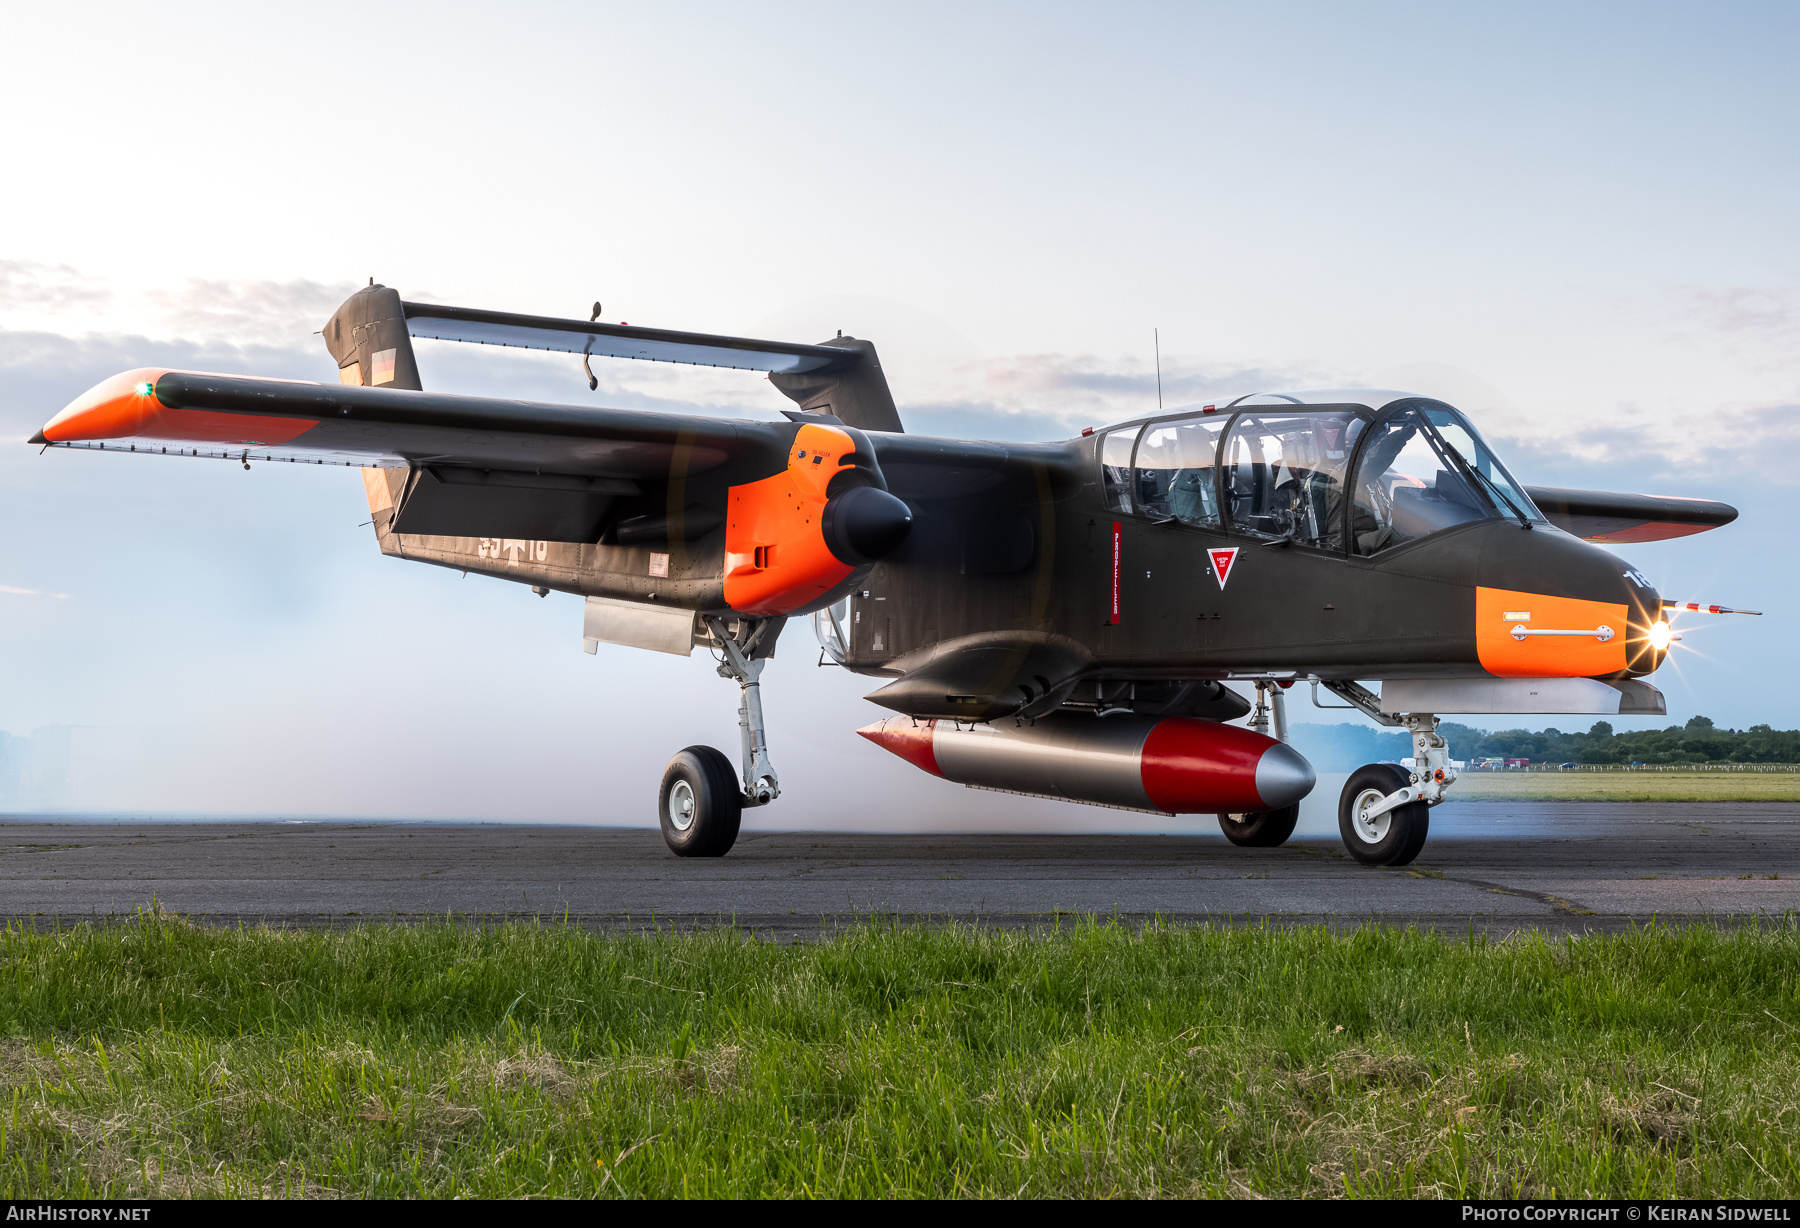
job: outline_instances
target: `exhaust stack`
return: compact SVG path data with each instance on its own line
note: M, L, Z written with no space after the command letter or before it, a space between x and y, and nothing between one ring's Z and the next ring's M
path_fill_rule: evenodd
M1296 804L1310 792L1317 778L1310 763L1291 747L1242 727L1188 718L1162 719L1098 718L1085 715L1053 715L1028 725L982 724L958 728L954 722L894 716L858 730L861 735L929 773L966 785L1084 803L1171 814L1265 812Z

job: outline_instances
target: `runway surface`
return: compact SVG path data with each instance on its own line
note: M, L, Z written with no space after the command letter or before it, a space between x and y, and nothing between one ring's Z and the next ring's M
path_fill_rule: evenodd
M780 938L804 937L872 914L1017 926L1092 913L1134 919L1418 924L1448 930L1610 930L1646 920L1764 922L1800 908L1800 804L1448 803L1434 812L1431 839L1419 861L1406 869L1368 869L1349 860L1337 838L1304 834L1278 850L1236 849L1200 820L1193 835L864 835L840 833L747 833L726 859L685 861L669 855L657 832L593 827L328 821L307 823L0 820L0 913L40 925L126 914L152 903L205 921L335 925L436 916L565 916L600 930L733 923Z

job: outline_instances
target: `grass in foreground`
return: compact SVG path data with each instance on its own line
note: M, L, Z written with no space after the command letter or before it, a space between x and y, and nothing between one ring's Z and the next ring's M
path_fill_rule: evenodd
M1702 929L1489 944L1392 931L1082 928L1044 935L863 927L814 945L780 948L723 931L676 937L598 937L555 926L370 928L344 933L206 930L152 916L128 925L0 937L0 1196L977 1195L1795 1196L1800 1184L1800 936L1791 929L1729 935Z
M1472 771L1461 774L1453 789L1452 800L1525 800L1644 802L1800 802L1800 772L1710 772L1646 771L1492 772Z

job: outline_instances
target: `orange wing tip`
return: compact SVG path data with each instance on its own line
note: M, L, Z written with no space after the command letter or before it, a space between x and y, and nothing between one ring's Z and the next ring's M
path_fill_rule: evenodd
M140 368L114 375L84 392L50 420L37 434L45 443L118 438L140 434L165 408L155 397L154 383L169 371L159 368Z
M200 372L179 372L163 368L139 368L110 377L82 394L47 423L38 434L44 444L87 441L141 439L174 442L260 447L285 445L317 425L317 420L186 409L166 404L157 394L158 381L171 374L206 375Z

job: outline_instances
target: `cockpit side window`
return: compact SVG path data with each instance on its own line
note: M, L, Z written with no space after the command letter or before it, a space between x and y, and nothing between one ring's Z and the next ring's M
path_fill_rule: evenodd
M1352 547L1357 554L1369 555L1458 525L1503 515L1542 519L1536 508L1464 421L1450 410L1412 407L1375 426L1359 458L1351 520Z
M1226 496L1233 529L1325 550L1341 550L1344 479L1348 458L1365 425L1363 417L1347 411L1324 411L1310 414L1241 414L1234 422L1226 448Z
M1153 423L1146 427L1136 455L1136 483L1134 489L1142 515L1171 518L1190 525L1219 528L1221 520L1215 468L1223 422L1217 416L1170 422Z
M1102 437L1099 448L1103 490L1106 504L1110 510L1130 514L1134 511L1130 488L1132 452L1138 433L1137 427L1109 431Z

